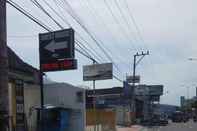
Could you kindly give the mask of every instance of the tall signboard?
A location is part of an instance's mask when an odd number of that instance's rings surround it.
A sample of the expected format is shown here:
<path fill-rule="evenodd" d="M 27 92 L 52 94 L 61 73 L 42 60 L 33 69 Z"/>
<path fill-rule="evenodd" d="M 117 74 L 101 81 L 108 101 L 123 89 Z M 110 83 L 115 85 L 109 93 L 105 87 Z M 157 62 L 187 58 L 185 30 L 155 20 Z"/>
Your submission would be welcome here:
<path fill-rule="evenodd" d="M 25 131 L 25 124 L 24 109 L 24 85 L 22 80 L 15 80 L 15 86 L 16 102 L 16 131 Z"/>
<path fill-rule="evenodd" d="M 75 58 L 74 45 L 75 41 L 74 36 L 74 31 L 71 27 L 70 29 L 61 30 L 57 31 L 39 34 L 39 44 L 40 64 L 40 82 L 41 102 L 41 106 L 42 110 L 44 107 L 44 103 L 43 76 L 43 72 L 56 71 L 69 70 L 73 69 L 77 69 L 77 62 Z M 42 114 L 41 116 L 41 120 L 44 121 L 43 116 Z M 40 127 L 43 128 L 43 125 Z"/>
<path fill-rule="evenodd" d="M 83 80 L 85 81 L 100 80 L 112 79 L 113 77 L 113 68 L 112 63 L 105 63 L 103 64 L 99 64 L 87 65 L 83 67 Z"/>
<path fill-rule="evenodd" d="M 39 44 L 40 62 L 40 67 L 43 72 L 54 71 L 66 70 L 75 69 L 77 68 L 77 61 L 73 58 L 75 57 L 74 48 L 74 31 L 71 27 L 70 29 L 68 29 L 52 32 L 45 33 L 39 34 Z"/>

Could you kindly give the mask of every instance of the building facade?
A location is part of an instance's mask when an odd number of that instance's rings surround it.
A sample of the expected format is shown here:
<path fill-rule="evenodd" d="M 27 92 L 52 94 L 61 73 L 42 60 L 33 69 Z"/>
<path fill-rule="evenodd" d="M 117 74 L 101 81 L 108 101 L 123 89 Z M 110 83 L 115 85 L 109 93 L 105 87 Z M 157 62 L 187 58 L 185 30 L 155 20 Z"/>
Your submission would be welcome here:
<path fill-rule="evenodd" d="M 64 83 L 52 83 L 50 84 L 45 84 L 44 87 L 44 101 L 45 105 L 50 105 L 64 108 L 69 110 L 69 130 L 67 131 L 84 131 L 85 129 L 85 90 L 82 88 L 77 87 L 70 84 Z"/>
<path fill-rule="evenodd" d="M 10 124 L 12 128 L 12 130 L 16 130 L 18 128 L 25 128 L 29 130 L 30 131 L 35 131 L 36 123 L 36 115 L 32 110 L 34 106 L 39 106 L 40 104 L 40 97 L 39 74 L 39 70 L 26 63 L 20 58 L 8 47 L 7 51 L 8 51 L 9 72 L 8 74 L 9 80 L 8 88 L 9 92 L 9 105 L 10 109 L 9 110 L 10 120 Z"/>

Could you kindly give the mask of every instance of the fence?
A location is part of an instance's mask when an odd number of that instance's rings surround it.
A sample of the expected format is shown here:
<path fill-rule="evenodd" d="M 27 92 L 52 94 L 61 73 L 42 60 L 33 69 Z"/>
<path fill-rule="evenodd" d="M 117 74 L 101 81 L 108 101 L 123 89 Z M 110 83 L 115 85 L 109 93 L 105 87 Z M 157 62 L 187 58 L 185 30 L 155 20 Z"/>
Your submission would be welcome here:
<path fill-rule="evenodd" d="M 92 110 L 87 110 L 86 113 L 86 131 L 116 131 L 116 113 L 114 111 L 104 110 L 99 109 L 95 110 L 91 109 Z"/>

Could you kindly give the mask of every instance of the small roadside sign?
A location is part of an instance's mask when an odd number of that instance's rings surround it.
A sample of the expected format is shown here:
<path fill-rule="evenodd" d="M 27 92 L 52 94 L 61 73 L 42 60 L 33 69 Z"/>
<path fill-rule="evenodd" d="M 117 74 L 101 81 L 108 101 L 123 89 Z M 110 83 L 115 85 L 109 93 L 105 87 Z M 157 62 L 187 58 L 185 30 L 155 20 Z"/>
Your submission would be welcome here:
<path fill-rule="evenodd" d="M 140 76 L 135 76 L 135 78 L 132 76 L 126 76 L 126 81 L 129 83 L 140 83 Z"/>

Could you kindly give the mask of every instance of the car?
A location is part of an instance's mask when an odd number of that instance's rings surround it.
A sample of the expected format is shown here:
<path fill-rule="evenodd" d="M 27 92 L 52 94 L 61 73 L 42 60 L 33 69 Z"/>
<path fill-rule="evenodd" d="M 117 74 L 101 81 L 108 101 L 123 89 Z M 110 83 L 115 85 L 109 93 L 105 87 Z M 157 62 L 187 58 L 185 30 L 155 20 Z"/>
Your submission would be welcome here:
<path fill-rule="evenodd" d="M 168 125 L 168 117 L 164 115 L 162 116 L 160 116 L 159 123 L 161 126 L 165 126 Z"/>
<path fill-rule="evenodd" d="M 150 124 L 153 126 L 164 126 L 168 125 L 168 117 L 166 115 L 156 114 L 158 115 L 153 115 L 153 116 L 150 121 Z"/>
<path fill-rule="evenodd" d="M 172 115 L 172 119 L 171 117 L 172 121 L 173 122 L 183 122 L 184 120 L 184 113 L 180 111 L 175 111 Z"/>

